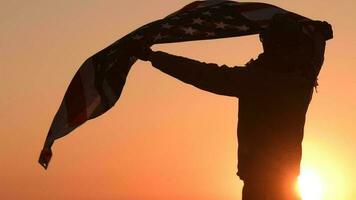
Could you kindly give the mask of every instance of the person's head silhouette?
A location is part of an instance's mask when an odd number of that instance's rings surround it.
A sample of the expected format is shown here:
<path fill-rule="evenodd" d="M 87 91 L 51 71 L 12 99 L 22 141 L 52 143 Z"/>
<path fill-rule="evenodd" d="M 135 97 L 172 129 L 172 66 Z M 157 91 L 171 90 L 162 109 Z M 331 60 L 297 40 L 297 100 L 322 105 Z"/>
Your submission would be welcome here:
<path fill-rule="evenodd" d="M 323 45 L 325 48 L 325 39 L 317 40 L 324 37 L 322 30 L 322 22 L 315 21 L 314 27 L 316 27 L 312 32 L 308 29 L 308 25 L 298 21 L 291 15 L 283 14 L 279 14 L 274 16 L 268 27 L 260 33 L 260 39 L 263 46 L 265 61 L 273 64 L 265 64 L 262 66 L 267 66 L 270 70 L 274 70 L 282 72 L 291 72 L 300 74 L 314 81 L 315 81 L 323 61 L 324 50 Z M 319 39 L 316 35 L 320 36 Z M 320 26 L 320 31 L 318 28 Z"/>
<path fill-rule="evenodd" d="M 283 14 L 279 14 L 274 16 L 271 22 L 267 28 L 263 31 L 262 31 L 260 35 L 260 39 L 263 45 L 264 53 L 284 53 L 288 50 L 294 50 L 303 44 L 307 43 L 311 44 L 311 40 L 308 36 L 303 30 L 303 25 L 290 15 Z"/>

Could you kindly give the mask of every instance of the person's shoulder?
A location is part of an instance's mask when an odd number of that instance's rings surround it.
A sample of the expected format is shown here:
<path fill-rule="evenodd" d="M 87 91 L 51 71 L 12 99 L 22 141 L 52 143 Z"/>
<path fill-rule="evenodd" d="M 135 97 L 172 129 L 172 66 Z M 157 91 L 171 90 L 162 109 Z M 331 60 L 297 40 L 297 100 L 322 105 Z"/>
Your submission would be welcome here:
<path fill-rule="evenodd" d="M 283 93 L 289 91 L 294 91 L 308 89 L 313 88 L 315 82 L 300 74 L 294 73 L 277 72 L 271 70 L 263 69 L 246 69 L 249 78 L 251 78 L 253 82 L 252 85 L 255 85 L 256 90 L 262 93 L 266 92 L 271 93 Z"/>

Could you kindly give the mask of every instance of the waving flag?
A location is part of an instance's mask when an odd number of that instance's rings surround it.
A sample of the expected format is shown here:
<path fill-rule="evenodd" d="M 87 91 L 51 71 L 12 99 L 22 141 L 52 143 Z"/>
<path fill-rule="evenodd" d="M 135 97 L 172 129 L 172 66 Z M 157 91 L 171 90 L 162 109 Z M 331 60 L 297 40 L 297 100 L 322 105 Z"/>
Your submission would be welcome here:
<path fill-rule="evenodd" d="M 148 24 L 132 32 L 86 60 L 75 75 L 68 88 L 58 111 L 55 116 L 49 131 L 42 151 L 40 156 L 39 163 L 46 169 L 52 156 L 51 147 L 55 140 L 66 135 L 85 122 L 98 116 L 104 113 L 112 107 L 119 98 L 125 83 L 128 72 L 137 59 L 126 52 L 130 45 L 138 42 L 151 45 L 155 44 L 223 38 L 257 34 L 267 27 L 270 21 L 275 14 L 290 14 L 303 23 L 311 20 L 272 5 L 261 3 L 240 3 L 232 1 L 220 0 L 211 0 L 207 1 L 197 1 L 190 4 L 178 11 L 162 19 Z"/>

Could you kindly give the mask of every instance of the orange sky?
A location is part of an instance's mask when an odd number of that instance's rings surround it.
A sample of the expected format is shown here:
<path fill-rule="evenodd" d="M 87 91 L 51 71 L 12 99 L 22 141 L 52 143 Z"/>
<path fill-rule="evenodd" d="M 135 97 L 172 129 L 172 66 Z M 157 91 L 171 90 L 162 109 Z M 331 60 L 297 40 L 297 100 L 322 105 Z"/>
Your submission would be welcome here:
<path fill-rule="evenodd" d="M 242 183 L 235 175 L 236 167 L 236 147 L 237 102 L 234 98 L 214 95 L 177 81 L 143 62 L 136 63 L 129 76 L 121 98 L 115 107 L 104 115 L 82 126 L 66 137 L 56 142 L 53 148 L 54 155 L 48 171 L 44 171 L 36 161 L 53 117 L 58 108 L 67 87 L 75 72 L 85 59 L 141 25 L 165 16 L 192 1 L 140 0 L 135 1 L 99 0 L 74 1 L 70 0 L 54 1 L 37 0 L 33 1 L 2 1 L 0 9 L 0 90 L 2 94 L 0 101 L 0 199 L 12 200 L 51 199 L 94 199 L 147 200 L 174 199 L 214 200 L 221 199 L 231 200 L 240 198 Z M 327 44 L 326 60 L 319 78 L 319 92 L 315 95 L 308 112 L 303 147 L 303 168 L 311 168 L 319 174 L 328 186 L 325 199 L 351 200 L 356 199 L 353 185 L 356 181 L 355 165 L 356 115 L 356 55 L 356 43 L 354 39 L 356 32 L 356 4 L 354 0 L 306 0 L 292 1 L 275 0 L 263 2 L 271 3 L 314 19 L 326 20 L 334 26 L 335 38 Z M 162 50 L 208 62 L 231 65 L 242 65 L 262 51 L 256 35 L 247 37 L 153 46 L 157 50 Z"/>

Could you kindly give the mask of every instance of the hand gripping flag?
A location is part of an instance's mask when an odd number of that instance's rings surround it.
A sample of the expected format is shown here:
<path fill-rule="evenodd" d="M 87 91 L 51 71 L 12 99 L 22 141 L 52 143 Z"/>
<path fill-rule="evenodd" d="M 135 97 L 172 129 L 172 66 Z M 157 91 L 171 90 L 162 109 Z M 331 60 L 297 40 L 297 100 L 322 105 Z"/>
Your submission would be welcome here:
<path fill-rule="evenodd" d="M 45 141 L 44 146 L 39 159 L 39 162 L 46 170 L 52 155 L 51 147 L 56 139 L 63 137 L 88 120 L 100 116 L 112 107 L 119 98 L 125 83 L 128 72 L 137 59 L 128 53 L 129 46 L 140 42 L 148 45 L 188 41 L 223 38 L 257 34 L 267 27 L 274 15 L 279 14 L 287 14 L 292 16 L 299 21 L 303 23 L 310 23 L 312 20 L 272 5 L 261 3 L 241 3 L 233 1 L 221 0 L 209 0 L 207 1 L 196 1 L 184 7 L 180 10 L 160 20 L 155 21 L 141 27 L 120 39 L 111 45 L 92 56 L 85 61 L 79 69 L 72 80 L 67 90 L 57 113 L 54 118 Z M 308 30 L 314 28 L 310 25 Z"/>

